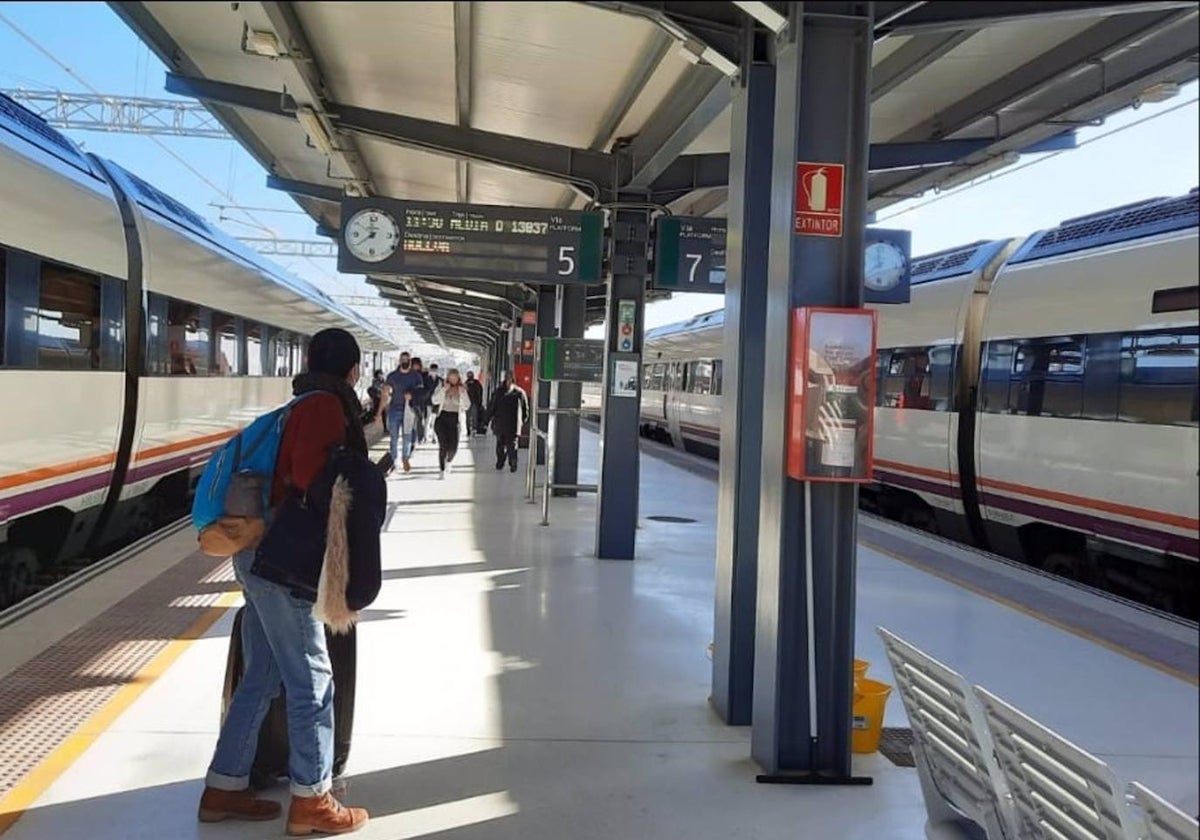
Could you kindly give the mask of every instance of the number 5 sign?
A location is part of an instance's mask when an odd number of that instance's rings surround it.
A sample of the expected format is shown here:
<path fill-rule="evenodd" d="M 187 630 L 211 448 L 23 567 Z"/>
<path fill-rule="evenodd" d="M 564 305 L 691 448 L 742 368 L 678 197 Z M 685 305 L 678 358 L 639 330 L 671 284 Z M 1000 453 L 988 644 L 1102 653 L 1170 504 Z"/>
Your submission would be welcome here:
<path fill-rule="evenodd" d="M 652 284 L 653 288 L 674 291 L 723 293 L 725 289 L 726 251 L 726 221 L 722 219 L 668 216 L 658 217 L 656 225 L 655 258 Z"/>

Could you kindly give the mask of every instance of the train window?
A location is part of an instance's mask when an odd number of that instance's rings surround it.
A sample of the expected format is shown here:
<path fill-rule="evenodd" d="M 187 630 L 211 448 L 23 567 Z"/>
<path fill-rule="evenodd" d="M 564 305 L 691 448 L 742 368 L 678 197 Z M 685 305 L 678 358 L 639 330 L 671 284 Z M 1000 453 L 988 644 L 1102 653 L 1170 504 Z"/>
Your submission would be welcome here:
<path fill-rule="evenodd" d="M 67 267 L 43 260 L 41 269 L 39 300 L 37 311 L 37 368 L 45 370 L 101 370 L 101 278 Z"/>
<path fill-rule="evenodd" d="M 124 367 L 125 341 L 125 298 L 126 286 L 125 281 L 114 278 L 103 278 L 101 288 L 101 310 L 102 330 L 100 348 L 101 357 L 100 361 L 102 370 L 111 371 L 121 371 Z"/>
<path fill-rule="evenodd" d="M 712 388 L 711 393 L 714 395 L 720 395 L 722 392 L 723 368 L 723 362 L 720 360 L 713 360 Z"/>
<path fill-rule="evenodd" d="M 1165 425 L 1198 425 L 1198 402 L 1200 391 L 1200 338 L 1195 327 L 1176 331 L 1124 336 L 1121 343 L 1119 403 L 1119 419 L 1123 421 Z"/>
<path fill-rule="evenodd" d="M 290 375 L 297 375 L 305 370 L 306 359 L 301 336 L 294 334 L 290 334 L 289 347 L 289 353 L 290 357 L 289 368 Z"/>
<path fill-rule="evenodd" d="M 290 360 L 289 339 L 287 331 L 271 327 L 273 328 L 268 328 L 268 351 L 267 356 L 269 363 L 267 376 L 284 377 L 290 376 L 289 370 Z"/>
<path fill-rule="evenodd" d="M 212 350 L 210 345 L 211 313 L 198 305 L 171 299 L 167 308 L 167 332 L 170 375 L 208 375 Z"/>
<path fill-rule="evenodd" d="M 1012 381 L 1009 395 L 1011 412 L 1028 416 L 1078 418 L 1082 416 L 1084 357 L 1083 337 L 1056 337 L 1051 338 L 1024 340 L 1018 343 L 1013 356 Z"/>
<path fill-rule="evenodd" d="M 145 371 L 145 375 L 166 375 L 170 373 L 170 363 L 167 338 L 167 322 L 168 302 L 167 298 L 151 292 L 147 298 L 147 329 Z"/>
<path fill-rule="evenodd" d="M 214 338 L 212 345 L 214 355 L 211 367 L 212 374 L 220 376 L 231 376 L 238 375 L 240 371 L 240 354 L 241 344 L 239 336 L 239 319 L 226 313 L 214 312 L 212 330 Z"/>
<path fill-rule="evenodd" d="M 984 347 L 983 378 L 983 398 L 980 410 L 991 413 L 1009 413 L 1009 395 L 1012 373 L 1014 346 L 1012 342 L 1004 341 L 991 341 Z"/>
<path fill-rule="evenodd" d="M 930 358 L 932 348 L 907 348 L 909 349 L 892 350 L 884 378 L 882 405 L 886 407 L 922 410 L 931 410 L 935 409 Z"/>
<path fill-rule="evenodd" d="M 689 362 L 688 383 L 688 392 L 703 395 L 712 394 L 712 363 L 708 361 Z"/>
<path fill-rule="evenodd" d="M 259 323 L 246 323 L 246 355 L 247 359 L 246 372 L 248 376 L 264 376 L 264 334 L 265 328 Z"/>

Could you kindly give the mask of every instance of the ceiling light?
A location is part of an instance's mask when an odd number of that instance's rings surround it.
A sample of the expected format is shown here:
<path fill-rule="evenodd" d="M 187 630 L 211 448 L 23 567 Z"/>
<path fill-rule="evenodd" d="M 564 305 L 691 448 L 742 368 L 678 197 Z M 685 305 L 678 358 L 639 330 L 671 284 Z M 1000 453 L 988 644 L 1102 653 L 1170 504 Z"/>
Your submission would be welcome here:
<path fill-rule="evenodd" d="M 266 57 L 279 58 L 282 54 L 278 40 L 274 33 L 269 31 L 248 30 L 245 37 L 245 49 L 249 52 Z"/>
<path fill-rule="evenodd" d="M 332 155 L 334 149 L 330 138 L 317 114 L 311 107 L 303 106 L 296 111 L 296 117 L 312 144 L 327 156 Z"/>
<path fill-rule="evenodd" d="M 766 2 L 743 2 L 735 0 L 734 5 L 738 7 L 748 15 L 778 35 L 787 26 L 787 18 L 778 12 Z"/>
<path fill-rule="evenodd" d="M 1143 103 L 1159 103 L 1167 101 L 1178 95 L 1180 91 L 1180 87 L 1177 83 L 1171 82 L 1160 82 L 1148 88 L 1142 92 L 1138 98 Z"/>

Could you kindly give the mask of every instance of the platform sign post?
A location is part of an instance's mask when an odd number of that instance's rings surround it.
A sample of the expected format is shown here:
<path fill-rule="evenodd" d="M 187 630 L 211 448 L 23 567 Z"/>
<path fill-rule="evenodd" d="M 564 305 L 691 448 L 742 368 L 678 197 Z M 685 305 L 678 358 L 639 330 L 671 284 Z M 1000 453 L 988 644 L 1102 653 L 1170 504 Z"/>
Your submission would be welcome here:
<path fill-rule="evenodd" d="M 598 285 L 603 282 L 602 263 L 604 217 L 601 212 L 408 201 L 384 197 L 345 197 L 341 206 L 342 227 L 338 252 L 338 268 L 341 272 L 383 275 L 414 275 L 427 278 L 470 279 L 554 285 Z"/>
<path fill-rule="evenodd" d="M 655 260 L 652 284 L 655 289 L 693 293 L 725 293 L 727 222 L 723 219 L 671 216 L 662 216 L 657 219 L 655 227 Z"/>

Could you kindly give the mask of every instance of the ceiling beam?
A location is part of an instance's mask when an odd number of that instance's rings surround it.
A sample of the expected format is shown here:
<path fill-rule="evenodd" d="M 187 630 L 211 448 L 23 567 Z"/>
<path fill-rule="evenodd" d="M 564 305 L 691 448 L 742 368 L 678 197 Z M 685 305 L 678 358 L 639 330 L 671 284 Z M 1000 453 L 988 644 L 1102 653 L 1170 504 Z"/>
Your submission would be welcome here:
<path fill-rule="evenodd" d="M 457 0 L 453 4 L 453 21 L 454 33 L 456 108 L 457 125 L 461 127 L 469 127 L 471 123 L 472 91 L 473 25 L 472 3 L 465 0 Z M 459 203 L 469 202 L 469 193 L 470 163 L 462 158 L 456 160 L 456 190 Z"/>
<path fill-rule="evenodd" d="M 977 29 L 1004 23 L 1045 19 L 1109 18 L 1122 15 L 1195 8 L 1196 3 L 1173 0 L 1162 2 L 1089 2 L 1085 0 L 1037 0 L 1021 2 L 984 2 L 980 0 L 940 0 L 934 3 L 912 4 L 913 8 L 884 26 L 877 28 L 877 34 L 907 35 L 972 28 Z"/>
<path fill-rule="evenodd" d="M 266 179 L 266 186 L 271 189 L 279 190 L 297 196 L 301 196 L 321 201 L 334 203 L 340 205 L 344 195 L 341 189 L 334 187 L 295 180 L 269 174 Z"/>
<path fill-rule="evenodd" d="M 663 104 L 647 122 L 626 149 L 633 162 L 633 174 L 623 186 L 633 189 L 646 189 L 675 162 L 731 103 L 733 94 L 733 85 L 727 77 L 712 68 L 696 66 L 688 71 L 670 91 Z"/>
<path fill-rule="evenodd" d="M 970 38 L 975 32 L 966 30 L 916 35 L 872 68 L 870 100 L 875 101 L 893 90 Z"/>
<path fill-rule="evenodd" d="M 296 4 L 266 1 L 260 4 L 269 22 L 285 48 L 286 58 L 302 80 L 306 102 L 299 103 L 312 107 L 330 137 L 337 141 L 332 157 L 336 157 L 366 193 L 374 191 L 371 174 L 353 137 L 338 136 L 327 114 L 329 102 L 328 87 L 313 47 L 296 10 Z"/>
<path fill-rule="evenodd" d="M 337 129 L 432 153 L 486 163 L 554 180 L 579 184 L 594 194 L 612 190 L 628 172 L 627 162 L 613 155 L 534 140 L 335 103 L 329 103 L 329 118 Z M 286 93 L 167 73 L 166 90 L 176 94 L 294 119 L 296 101 Z"/>

